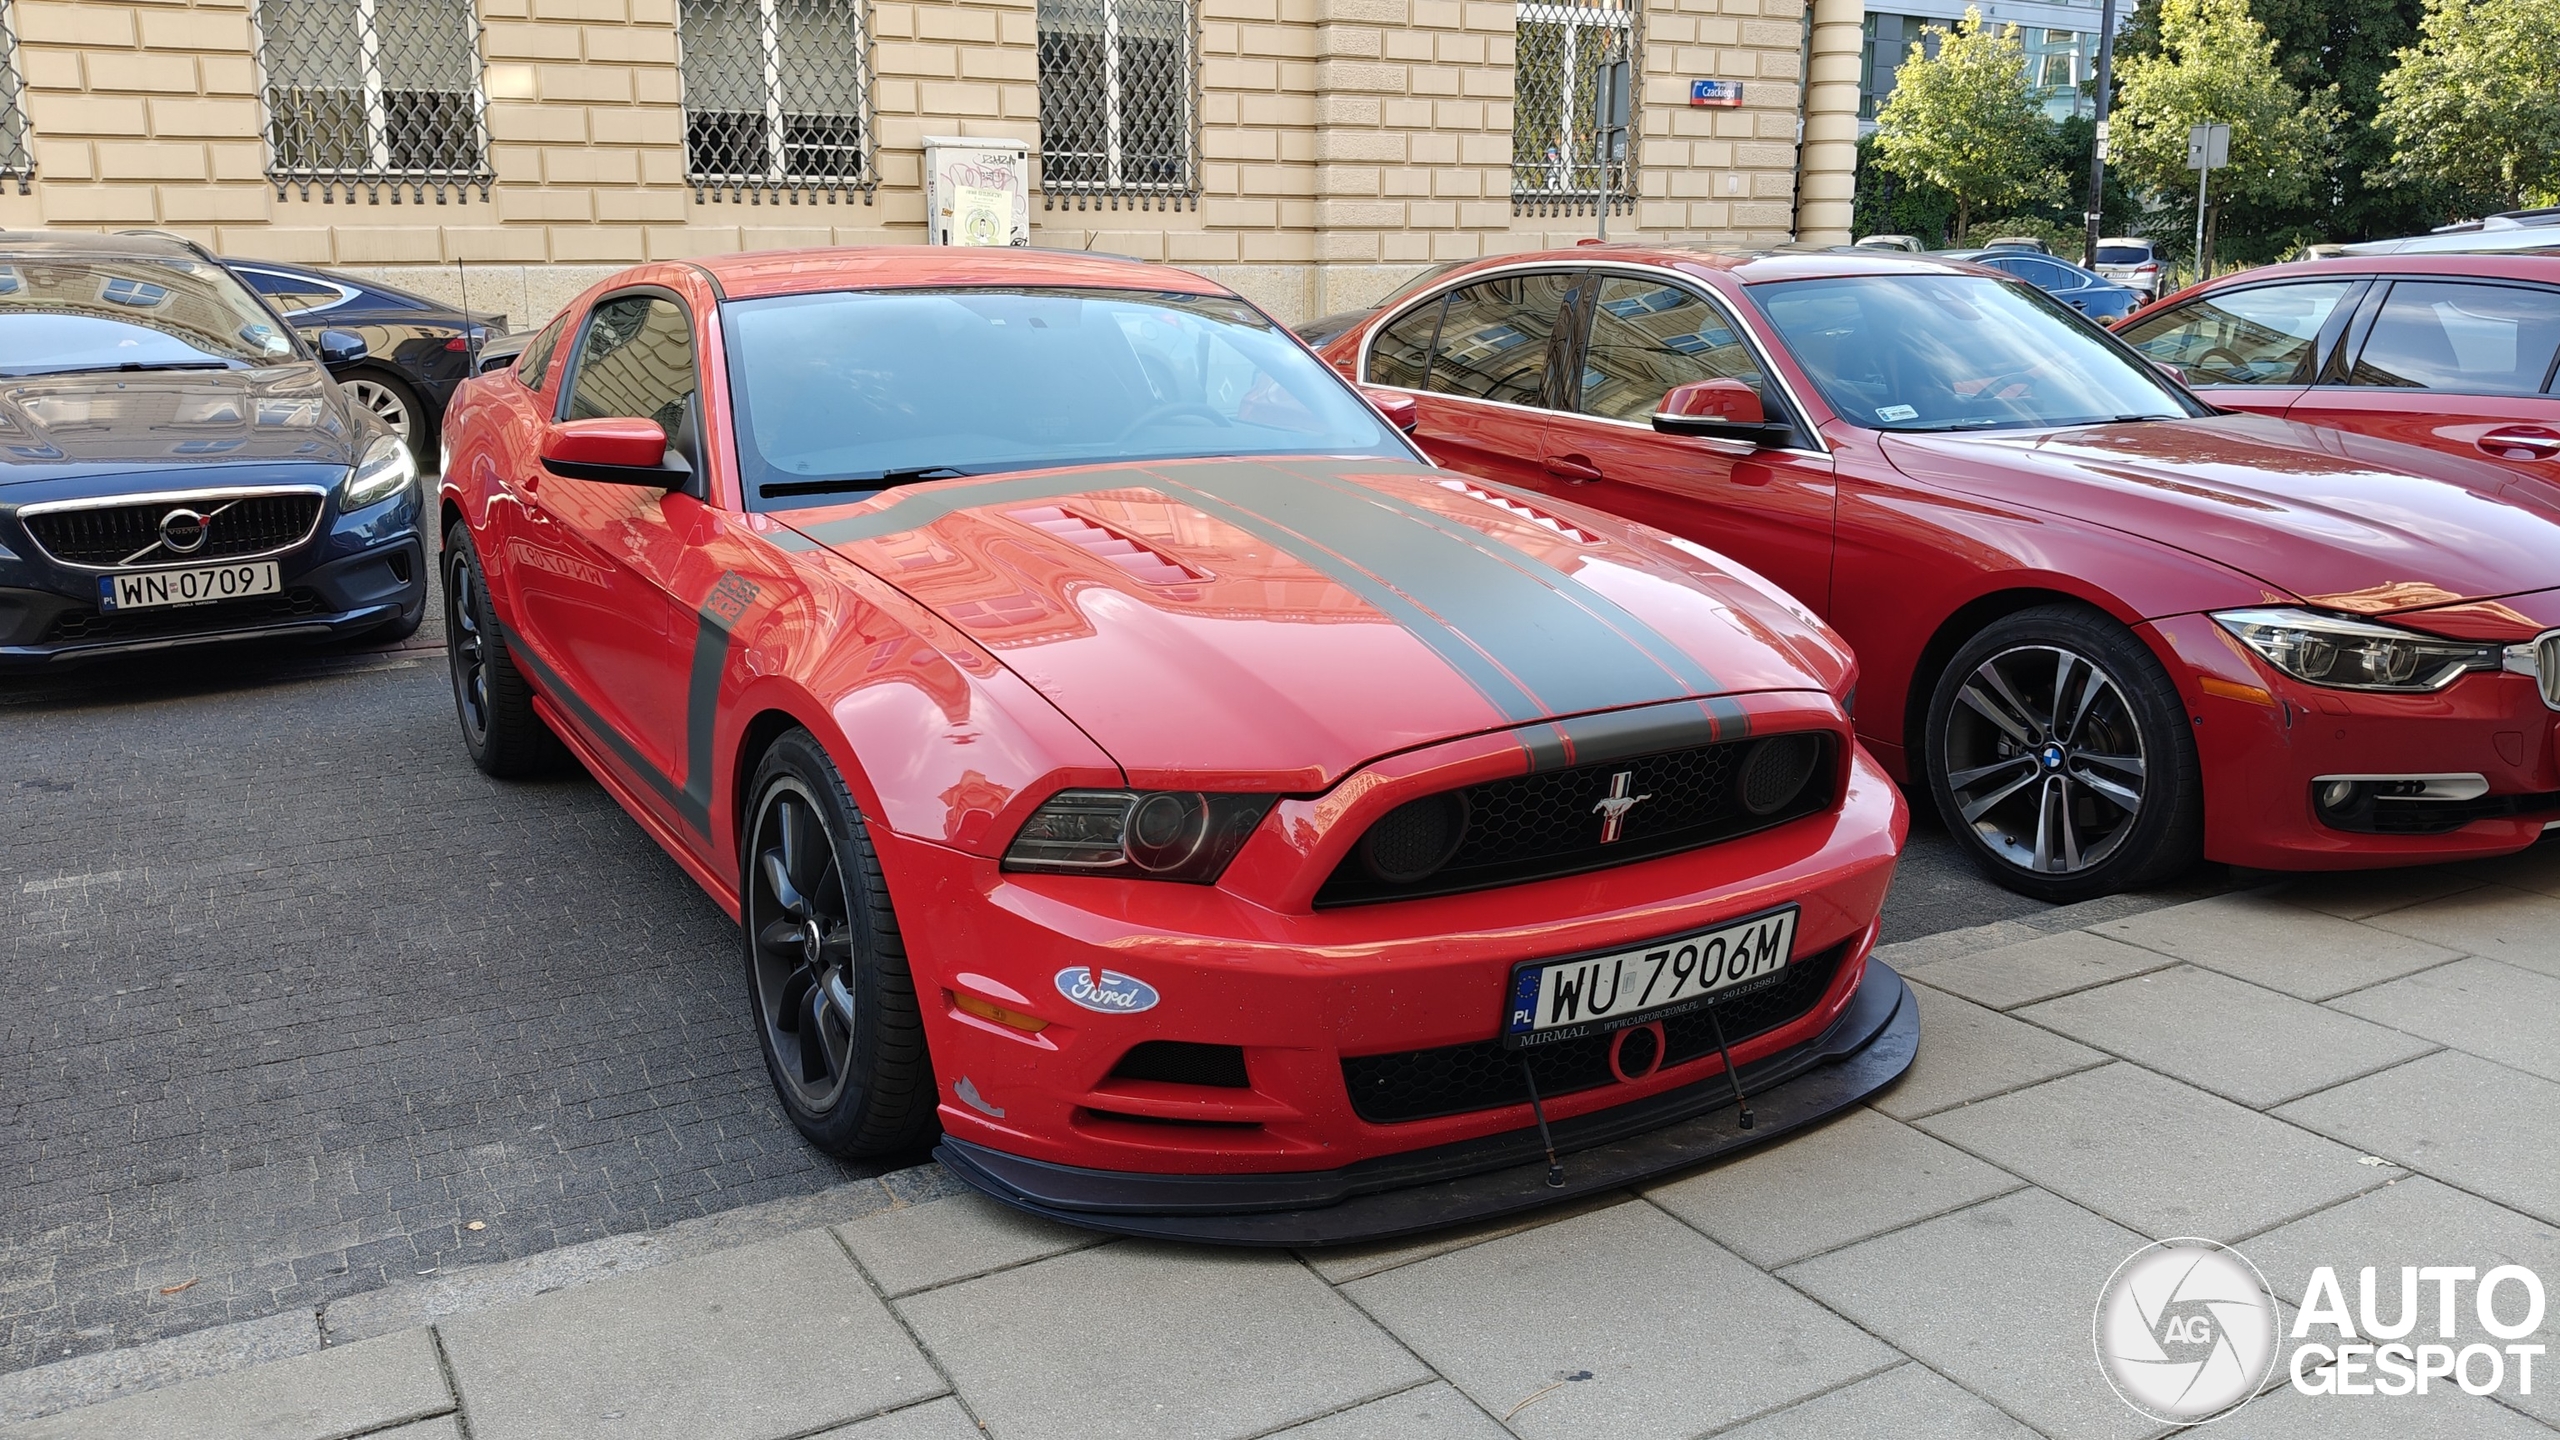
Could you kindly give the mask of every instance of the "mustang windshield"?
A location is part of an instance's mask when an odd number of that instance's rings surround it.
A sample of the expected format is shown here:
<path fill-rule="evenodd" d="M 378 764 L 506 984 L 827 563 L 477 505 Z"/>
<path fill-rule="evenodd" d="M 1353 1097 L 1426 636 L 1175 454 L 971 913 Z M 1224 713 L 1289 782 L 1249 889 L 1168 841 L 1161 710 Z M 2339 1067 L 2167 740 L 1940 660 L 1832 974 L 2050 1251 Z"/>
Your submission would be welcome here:
<path fill-rule="evenodd" d="M 294 357 L 294 345 L 268 312 L 229 273 L 207 262 L 161 257 L 102 257 L 95 259 L 0 259 L 0 375 L 18 376 L 131 369 L 214 368 L 272 364 Z"/>
<path fill-rule="evenodd" d="M 1850 423 L 1894 432 L 2059 427 L 2130 419 L 2183 418 L 2208 412 L 2182 398 L 2160 375 L 2125 354 L 2044 294 L 2021 283 L 1967 275 L 1920 275 L 1797 280 L 1756 285 L 1749 292 L 1834 409 Z"/>
<path fill-rule="evenodd" d="M 1337 376 L 1251 307 L 1229 299 L 1105 289 L 959 288 L 818 294 L 732 302 L 723 307 L 740 458 L 751 498 L 767 509 L 920 480 L 1099 461 L 1270 454 L 1360 455 L 1410 461 L 1412 453 Z"/>

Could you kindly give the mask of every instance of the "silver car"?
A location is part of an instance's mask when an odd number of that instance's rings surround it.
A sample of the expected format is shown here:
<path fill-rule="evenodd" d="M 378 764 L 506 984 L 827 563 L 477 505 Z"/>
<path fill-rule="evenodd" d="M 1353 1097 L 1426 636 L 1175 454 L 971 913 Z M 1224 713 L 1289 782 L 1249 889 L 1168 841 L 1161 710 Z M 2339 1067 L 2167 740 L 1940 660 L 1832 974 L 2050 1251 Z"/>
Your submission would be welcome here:
<path fill-rule="evenodd" d="M 2159 297 L 2164 269 L 2151 240 L 2131 237 L 2101 238 L 2098 244 L 2094 269 L 2104 278 L 2140 292 L 2146 301 Z"/>

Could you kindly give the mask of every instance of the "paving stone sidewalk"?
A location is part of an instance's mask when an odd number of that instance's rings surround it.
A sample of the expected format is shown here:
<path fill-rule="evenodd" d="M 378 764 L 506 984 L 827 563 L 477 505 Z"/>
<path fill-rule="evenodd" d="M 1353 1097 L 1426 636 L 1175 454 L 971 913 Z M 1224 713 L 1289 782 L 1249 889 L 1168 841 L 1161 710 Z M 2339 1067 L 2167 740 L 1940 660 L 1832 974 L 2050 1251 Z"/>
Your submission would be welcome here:
<path fill-rule="evenodd" d="M 322 1309 L 0 1377 L 0 1435 L 10 1440 L 331 1440 L 362 1435 L 414 1440 L 971 1440 L 1253 1440 L 1730 1437 L 2146 1437 L 2165 1433 L 2114 1398 L 2091 1357 L 2091 1310 L 2107 1275 L 2146 1239 L 2198 1234 L 2238 1245 L 2289 1300 L 2315 1267 L 2520 1264 L 2560 1281 L 2560 844 L 2507 861 L 2445 870 L 2298 880 L 2049 934 L 1999 924 L 1890 947 L 1923 1006 L 1922 1055 L 1902 1084 L 1818 1130 L 1662 1184 L 1518 1222 L 1354 1251 L 1247 1253 L 1105 1239 L 1012 1216 L 925 1168 L 798 1199 L 341 1300 Z M 2560 1435 L 2560 1379 L 2538 1373 L 2534 1393 L 2310 1400 L 2281 1385 L 2213 1428 L 2214 1439 Z M 2560 1303 L 2532 1339 L 2560 1349 Z"/>

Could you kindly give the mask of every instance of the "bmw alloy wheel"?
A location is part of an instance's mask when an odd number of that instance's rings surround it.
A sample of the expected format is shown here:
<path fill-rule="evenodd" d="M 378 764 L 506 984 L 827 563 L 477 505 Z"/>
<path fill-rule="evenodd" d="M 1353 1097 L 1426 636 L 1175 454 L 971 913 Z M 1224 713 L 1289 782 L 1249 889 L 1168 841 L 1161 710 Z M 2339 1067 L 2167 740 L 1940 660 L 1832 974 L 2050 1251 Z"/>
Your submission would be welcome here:
<path fill-rule="evenodd" d="M 767 789 L 754 825 L 744 920 L 751 941 L 754 998 L 777 1076 L 798 1106 L 811 1115 L 826 1115 L 842 1095 L 852 1066 L 857 1013 L 853 972 L 854 946 L 842 870 L 811 795 L 796 779 L 784 778 Z"/>
<path fill-rule="evenodd" d="M 2081 653 L 2051 645 L 2024 645 L 2000 651 L 1979 664 L 1957 689 L 1957 706 L 1945 722 L 1941 772 L 1962 819 L 1989 850 L 2011 865 L 2041 875 L 2075 875 L 2106 863 L 2131 834 L 2144 806 L 2146 758 L 2139 725 L 2116 677 Z"/>
<path fill-rule="evenodd" d="M 412 410 L 408 399 L 384 381 L 375 378 L 359 377 L 343 382 L 346 390 L 361 406 L 381 419 L 406 443 L 415 444 Z"/>

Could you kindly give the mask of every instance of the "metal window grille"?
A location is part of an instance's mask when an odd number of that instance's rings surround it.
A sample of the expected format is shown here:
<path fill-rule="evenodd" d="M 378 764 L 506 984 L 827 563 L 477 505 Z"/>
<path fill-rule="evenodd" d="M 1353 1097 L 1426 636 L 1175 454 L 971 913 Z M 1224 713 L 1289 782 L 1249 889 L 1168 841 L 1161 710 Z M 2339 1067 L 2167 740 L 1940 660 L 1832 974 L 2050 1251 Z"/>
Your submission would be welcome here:
<path fill-rule="evenodd" d="M 10 10 L 7 0 L 0 0 L 0 177 L 14 178 L 19 195 L 29 194 L 34 167 Z"/>
<path fill-rule="evenodd" d="M 374 204 L 386 189 L 396 205 L 406 192 L 420 204 L 431 190 L 439 205 L 476 187 L 486 200 L 490 181 L 477 23 L 470 0 L 258 0 L 255 10 L 270 155 L 269 175 L 281 198 L 292 188 L 307 199 L 315 183 L 326 203 L 341 191 L 352 204 L 360 187 Z"/>
<path fill-rule="evenodd" d="M 864 0 L 680 0 L 679 20 L 686 113 L 687 168 L 698 202 L 742 199 L 751 204 L 849 199 L 857 190 L 869 204 L 875 187 L 870 49 Z"/>
<path fill-rule="evenodd" d="M 1037 16 L 1044 208 L 1057 209 L 1071 196 L 1075 208 L 1179 209 L 1199 203 L 1197 21 L 1192 0 L 1038 0 Z"/>
<path fill-rule="evenodd" d="M 1621 57 L 1641 80 L 1640 27 L 1634 0 L 1595 0 L 1579 4 L 1522 0 L 1517 4 L 1512 183 L 1513 213 L 1544 216 L 1595 214 L 1604 202 L 1613 214 L 1632 213 L 1634 198 L 1634 152 L 1641 123 L 1631 125 L 1618 152 L 1604 158 L 1598 151 L 1598 117 L 1595 106 L 1596 72 Z"/>

